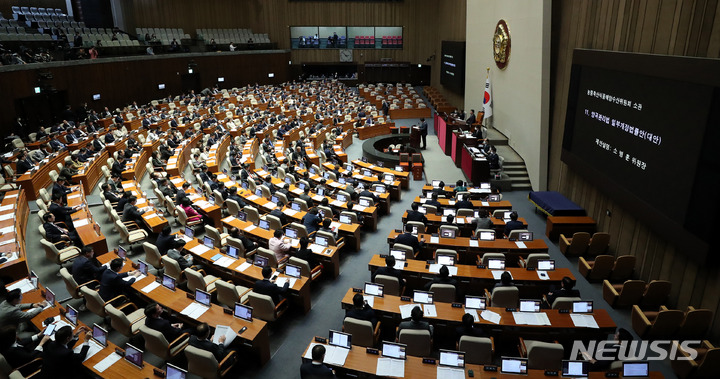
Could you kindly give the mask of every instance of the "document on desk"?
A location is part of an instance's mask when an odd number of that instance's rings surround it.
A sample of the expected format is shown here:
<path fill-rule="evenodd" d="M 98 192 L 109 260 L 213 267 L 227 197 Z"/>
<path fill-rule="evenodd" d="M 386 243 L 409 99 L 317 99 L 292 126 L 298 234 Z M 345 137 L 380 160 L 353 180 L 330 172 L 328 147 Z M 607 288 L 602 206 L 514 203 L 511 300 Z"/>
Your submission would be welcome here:
<path fill-rule="evenodd" d="M 96 342 L 91 340 L 90 342 L 89 340 L 89 347 L 90 347 L 84 360 L 82 361 L 87 361 L 88 359 L 102 350 L 103 350 L 103 346 L 102 346 Z M 83 345 L 81 344 L 76 347 L 72 350 L 76 353 L 79 353 L 82 349 Z"/>
<path fill-rule="evenodd" d="M 233 330 L 230 326 L 222 325 L 217 325 L 215 332 L 211 341 L 216 344 L 220 344 L 219 340 L 221 336 L 225 335 L 225 340 L 223 344 L 225 348 L 230 345 L 234 340 L 237 335 L 236 331 Z"/>
<path fill-rule="evenodd" d="M 290 284 L 289 285 L 290 288 L 293 288 L 297 280 L 296 278 L 280 277 L 278 277 L 276 281 L 276 285 L 280 287 L 283 287 L 285 283 L 289 281 Z"/>
<path fill-rule="evenodd" d="M 254 201 L 260 198 L 258 196 L 253 194 L 253 195 L 248 196 L 247 199 L 249 201 Z"/>
<path fill-rule="evenodd" d="M 249 232 L 250 232 L 256 228 L 257 227 L 253 224 L 250 225 L 243 229 L 244 231 Z"/>
<path fill-rule="evenodd" d="M 376 371 L 376 376 L 404 377 L 405 369 L 405 360 L 396 359 L 390 358 L 379 358 L 378 361 Z"/>
<path fill-rule="evenodd" d="M 434 304 L 425 304 L 423 307 L 423 313 L 425 317 L 437 317 L 437 313 L 436 308 Z"/>
<path fill-rule="evenodd" d="M 117 362 L 123 357 L 113 351 L 112 353 L 92 367 L 94 369 L 101 373 L 103 372 Z"/>
<path fill-rule="evenodd" d="M 537 274 L 540 280 L 550 280 L 549 275 L 547 271 L 536 270 Z"/>
<path fill-rule="evenodd" d="M 483 201 L 481 202 L 481 206 L 488 207 L 490 205 L 489 202 Z"/>
<path fill-rule="evenodd" d="M 356 204 L 353 206 L 353 210 L 358 211 L 360 211 L 361 212 L 366 210 L 366 207 Z"/>
<path fill-rule="evenodd" d="M 133 276 L 134 275 L 129 275 L 123 278 L 124 281 L 128 281 L 128 282 L 132 280 L 133 279 L 137 279 L 134 281 L 139 281 L 145 278 L 147 276 L 145 275 L 141 274 L 137 277 Z"/>
<path fill-rule="evenodd" d="M 287 215 L 292 217 L 293 216 L 297 214 L 298 212 L 292 209 L 288 208 L 287 208 L 283 210 L 283 213 Z"/>
<path fill-rule="evenodd" d="M 15 217 L 15 213 L 7 213 L 9 214 L 1 215 L 0 217 L 0 221 L 3 221 L 13 219 Z"/>
<path fill-rule="evenodd" d="M 1 246 L 14 243 L 16 242 L 15 238 L 11 238 L 13 239 L 9 239 L 5 241 L 0 242 L 0 246 Z"/>
<path fill-rule="evenodd" d="M 201 196 L 197 194 L 193 193 L 190 193 L 186 195 L 189 200 L 193 201 L 200 198 Z"/>
<path fill-rule="evenodd" d="M 200 200 L 195 203 L 195 205 L 203 209 L 206 208 L 213 206 L 209 202 L 204 200 Z"/>
<path fill-rule="evenodd" d="M 153 213 L 146 214 L 144 217 L 146 218 L 144 219 L 150 220 L 156 218 L 160 217 L 159 216 L 158 214 L 153 212 Z"/>
<path fill-rule="evenodd" d="M 550 326 L 551 324 L 548 317 L 546 313 L 542 312 L 513 312 L 513 317 L 516 324 L 521 325 L 545 325 Z"/>
<path fill-rule="evenodd" d="M 303 190 L 302 190 L 298 188 L 294 188 L 294 189 L 290 191 L 292 192 L 299 195 L 299 194 L 303 194 Z"/>
<path fill-rule="evenodd" d="M 215 265 L 226 268 L 228 267 L 236 261 L 236 260 L 231 257 L 223 257 L 214 262 Z"/>
<path fill-rule="evenodd" d="M 311 244 L 309 247 L 313 253 L 319 254 L 322 253 L 325 248 L 324 246 L 319 245 L 315 244 Z"/>
<path fill-rule="evenodd" d="M 330 203 L 335 206 L 340 207 L 344 205 L 344 202 L 342 202 L 338 200 L 335 200 Z"/>
<path fill-rule="evenodd" d="M 189 317 L 189 318 L 196 319 L 206 312 L 210 308 L 196 302 L 192 302 L 192 303 L 188 305 L 185 309 L 183 309 L 180 313 Z"/>
<path fill-rule="evenodd" d="M 496 280 L 500 280 L 502 275 L 505 271 L 501 270 L 493 270 L 491 271 L 494 279 Z M 511 279 L 512 277 L 512 273 L 508 271 L 507 272 L 511 275 Z"/>
<path fill-rule="evenodd" d="M 450 379 L 465 379 L 465 373 L 463 369 L 458 368 L 454 368 L 442 366 L 437 366 L 437 378 Z"/>
<path fill-rule="evenodd" d="M 149 293 L 160 286 L 160 283 L 154 281 L 140 290 L 145 293 Z"/>
<path fill-rule="evenodd" d="M 479 243 L 478 240 L 470 239 L 469 242 L 469 246 L 472 247 L 479 247 Z"/>
<path fill-rule="evenodd" d="M 527 247 L 524 242 L 520 241 L 516 241 L 515 243 L 517 247 L 523 249 L 527 248 Z"/>
<path fill-rule="evenodd" d="M 204 254 L 205 253 L 211 249 L 204 245 L 197 245 L 189 249 L 189 251 L 195 254 L 200 255 Z"/>
<path fill-rule="evenodd" d="M 431 236 L 430 241 L 430 243 L 437 244 L 439 243 L 439 237 L 437 236 Z"/>
<path fill-rule="evenodd" d="M 367 295 L 363 295 L 363 298 L 366 303 L 371 307 L 373 307 L 374 303 L 374 300 L 375 296 Z"/>
<path fill-rule="evenodd" d="M 0 234 L 2 234 L 11 233 L 15 231 L 15 227 L 16 226 L 13 225 L 0 229 Z"/>
<path fill-rule="evenodd" d="M 480 314 L 481 317 L 485 320 L 495 324 L 499 324 L 501 320 L 501 318 L 500 314 L 493 311 L 487 310 L 483 310 Z"/>
<path fill-rule="evenodd" d="M 73 223 L 74 227 L 76 228 L 90 224 L 89 223 L 89 219 L 85 218 L 87 219 L 74 220 Z"/>
<path fill-rule="evenodd" d="M 439 271 L 442 266 L 441 264 L 430 264 L 428 270 L 432 273 L 439 273 Z M 457 275 L 458 267 L 456 266 L 445 266 L 448 268 L 450 276 L 454 276 Z"/>
<path fill-rule="evenodd" d="M 15 194 L 7 195 L 6 194 L 5 199 L 14 198 L 18 196 L 18 194 L 17 193 L 13 193 Z"/>
<path fill-rule="evenodd" d="M 404 267 L 406 262 L 404 261 L 396 261 L 394 267 L 394 269 L 399 270 L 404 270 Z"/>
<path fill-rule="evenodd" d="M 123 183 L 122 186 L 123 190 L 124 189 L 130 188 L 135 186 L 135 184 L 133 183 Z"/>
<path fill-rule="evenodd" d="M 252 266 L 253 265 L 247 262 L 243 262 L 243 263 L 234 269 L 237 271 L 242 272 L 246 269 Z"/>
<path fill-rule="evenodd" d="M 174 178 L 170 180 L 171 183 L 175 185 L 179 184 L 180 183 L 184 182 L 184 179 L 182 178 Z"/>
<path fill-rule="evenodd" d="M 8 204 L 10 205 L 0 206 L 0 211 L 3 211 L 10 210 L 14 209 L 14 204 Z"/>
<path fill-rule="evenodd" d="M 35 290 L 35 288 L 32 283 L 28 278 L 26 278 L 6 287 L 6 291 L 11 291 L 15 289 L 20 289 L 22 294 L 23 293 L 29 292 Z"/>
<path fill-rule="evenodd" d="M 403 319 L 410 318 L 412 309 L 416 306 L 418 306 L 422 308 L 422 305 L 418 304 L 403 304 L 405 305 L 400 305 L 399 308 L 401 315 L 401 319 Z"/>
<path fill-rule="evenodd" d="M 277 208 L 277 204 L 272 202 L 268 202 L 263 205 L 266 209 L 275 210 Z"/>
<path fill-rule="evenodd" d="M 573 322 L 576 327 L 582 327 L 599 329 L 599 326 L 595 320 L 593 315 L 576 314 L 570 314 L 571 318 Z"/>
<path fill-rule="evenodd" d="M 236 220 L 236 217 L 234 216 L 229 216 L 227 217 L 222 219 L 221 221 L 223 222 L 230 223 L 235 220 Z"/>

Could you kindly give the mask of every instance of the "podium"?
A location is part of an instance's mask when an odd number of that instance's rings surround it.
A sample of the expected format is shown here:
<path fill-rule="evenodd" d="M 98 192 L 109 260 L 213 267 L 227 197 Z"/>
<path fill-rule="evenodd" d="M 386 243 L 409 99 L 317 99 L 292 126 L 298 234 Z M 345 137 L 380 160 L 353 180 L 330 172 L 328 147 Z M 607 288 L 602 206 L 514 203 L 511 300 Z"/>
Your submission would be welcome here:
<path fill-rule="evenodd" d="M 410 128 L 410 147 L 418 149 L 420 148 L 420 140 L 421 134 L 419 128 L 413 127 L 414 128 Z"/>

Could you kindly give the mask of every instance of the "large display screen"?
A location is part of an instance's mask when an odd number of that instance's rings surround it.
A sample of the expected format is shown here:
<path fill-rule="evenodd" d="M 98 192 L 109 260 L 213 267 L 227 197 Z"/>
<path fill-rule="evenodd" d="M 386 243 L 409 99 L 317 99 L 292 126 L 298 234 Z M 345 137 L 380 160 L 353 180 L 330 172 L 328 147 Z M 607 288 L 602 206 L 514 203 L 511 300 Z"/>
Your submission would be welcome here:
<path fill-rule="evenodd" d="M 718 208 L 717 196 L 697 197 L 719 188 L 720 169 L 718 165 L 720 154 L 711 155 L 719 136 L 709 128 L 720 115 L 720 100 L 717 79 L 706 80 L 709 60 L 585 50 L 576 50 L 573 59 L 563 144 L 562 160 L 665 237 L 678 244 L 702 250 L 707 247 L 711 226 L 718 224 L 716 214 L 707 210 Z"/>
<path fill-rule="evenodd" d="M 448 89 L 459 94 L 464 94 L 465 80 L 465 65 L 466 45 L 464 41 L 442 41 L 441 48 L 441 68 L 440 81 L 443 86 Z"/>

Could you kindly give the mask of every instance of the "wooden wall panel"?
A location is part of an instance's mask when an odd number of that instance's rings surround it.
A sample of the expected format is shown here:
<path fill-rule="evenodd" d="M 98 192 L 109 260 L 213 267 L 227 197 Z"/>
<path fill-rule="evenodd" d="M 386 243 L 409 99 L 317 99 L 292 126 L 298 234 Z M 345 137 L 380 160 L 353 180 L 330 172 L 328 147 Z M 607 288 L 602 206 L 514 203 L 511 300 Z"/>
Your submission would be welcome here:
<path fill-rule="evenodd" d="M 615 254 L 630 254 L 637 257 L 636 275 L 643 280 L 664 279 L 673 283 L 669 305 L 681 308 L 690 305 L 712 309 L 717 316 L 720 312 L 720 279 L 717 275 L 718 267 L 708 267 L 686 258 L 687 252 L 681 247 L 670 244 L 603 193 L 599 191 L 560 161 L 560 156 L 573 48 L 583 48 L 717 58 L 720 54 L 720 5 L 718 0 L 696 0 L 692 1 L 672 0 L 580 0 L 553 2 L 552 71 L 551 76 L 552 106 L 548 189 L 559 191 L 585 208 L 598 222 L 598 228 L 611 234 L 611 252 Z M 714 322 L 710 336 L 716 341 L 720 336 L 720 322 Z M 608 209 L 612 216 L 605 215 Z"/>

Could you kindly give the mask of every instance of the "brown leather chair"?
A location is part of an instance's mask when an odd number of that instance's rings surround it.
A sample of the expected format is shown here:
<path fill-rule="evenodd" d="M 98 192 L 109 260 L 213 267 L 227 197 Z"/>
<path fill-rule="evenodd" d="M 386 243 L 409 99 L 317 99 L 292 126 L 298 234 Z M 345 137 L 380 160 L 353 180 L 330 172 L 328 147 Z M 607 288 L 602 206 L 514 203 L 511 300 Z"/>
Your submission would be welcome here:
<path fill-rule="evenodd" d="M 665 304 L 669 296 L 672 286 L 671 282 L 664 280 L 653 280 L 647 285 L 639 305 L 645 309 L 651 308 L 650 309 L 658 307 Z"/>
<path fill-rule="evenodd" d="M 595 256 L 600 254 L 604 254 L 607 252 L 610 240 L 610 237 L 608 233 L 598 232 L 593 234 L 592 238 L 590 239 L 588 248 L 586 253 L 590 256 Z"/>
<path fill-rule="evenodd" d="M 599 281 L 607 279 L 610 277 L 616 259 L 610 255 L 598 255 L 595 260 L 587 261 L 584 257 L 580 257 L 578 263 L 578 270 L 582 276 L 584 276 L 589 281 Z"/>
<path fill-rule="evenodd" d="M 677 338 L 681 340 L 696 340 L 705 338 L 708 332 L 708 330 L 713 321 L 714 315 L 713 311 L 706 309 L 696 309 L 689 305 L 685 313 L 685 317 L 677 333 Z"/>
<path fill-rule="evenodd" d="M 560 234 L 559 246 L 560 250 L 564 255 L 569 256 L 579 256 L 583 255 L 587 252 L 590 240 L 590 234 L 586 232 L 577 232 L 573 234 L 572 238 L 567 238 L 564 234 Z"/>
<path fill-rule="evenodd" d="M 528 369 L 553 370 L 560 370 L 562 366 L 562 362 L 564 354 L 564 349 L 562 345 L 556 342 L 552 343 L 540 341 L 528 340 L 520 339 L 520 344 L 519 348 L 521 356 L 528 358 Z"/>
<path fill-rule="evenodd" d="M 634 271 L 636 261 L 636 257 L 631 255 L 622 255 L 624 256 L 619 256 L 616 260 L 609 279 L 612 282 L 619 282 L 631 279 L 632 275 Z"/>
<path fill-rule="evenodd" d="M 608 280 L 603 280 L 603 298 L 614 308 L 626 308 L 639 303 L 643 296 L 645 290 L 646 284 L 643 280 L 629 280 L 621 284 L 612 285 Z"/>
<path fill-rule="evenodd" d="M 683 359 L 672 359 L 670 362 L 674 372 L 680 379 L 693 378 L 717 378 L 720 367 L 720 348 L 713 346 L 709 341 L 705 340 L 698 347 L 693 346 L 698 355 L 693 359 L 691 353 L 682 348 L 679 341 L 673 341 L 673 344 L 678 353 L 678 357 Z"/>
<path fill-rule="evenodd" d="M 679 328 L 685 316 L 684 312 L 677 310 L 671 310 L 662 305 L 658 311 L 644 311 L 637 305 L 633 305 L 631 316 L 632 325 L 635 332 L 643 339 L 668 339 L 673 337 Z"/>

